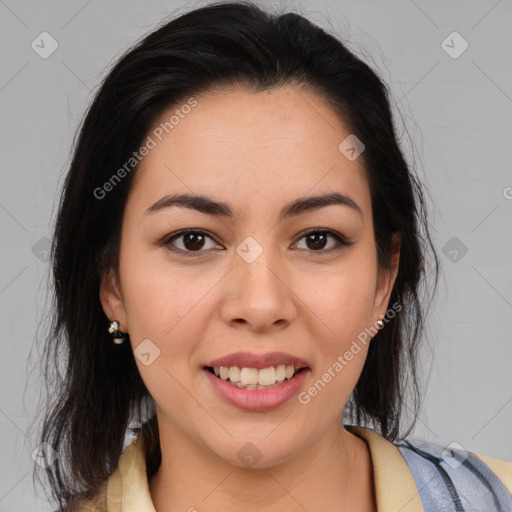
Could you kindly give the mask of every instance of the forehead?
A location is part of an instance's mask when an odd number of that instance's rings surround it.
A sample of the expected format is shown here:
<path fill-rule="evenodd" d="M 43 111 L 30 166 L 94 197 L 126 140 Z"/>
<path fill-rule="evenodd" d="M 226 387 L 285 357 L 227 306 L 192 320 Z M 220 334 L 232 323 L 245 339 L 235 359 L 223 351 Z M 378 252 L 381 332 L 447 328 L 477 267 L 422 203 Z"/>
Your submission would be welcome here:
<path fill-rule="evenodd" d="M 292 86 L 278 88 L 256 93 L 243 89 L 227 89 L 195 95 L 192 104 L 188 98 L 161 113 L 148 133 L 155 145 L 139 164 L 133 186 L 134 191 L 148 201 L 157 199 L 166 193 L 181 192 L 204 194 L 214 191 L 225 197 L 240 197 L 240 208 L 247 210 L 256 201 L 260 208 L 285 200 L 315 193 L 337 191 L 349 195 L 364 209 L 369 200 L 369 193 L 362 159 L 348 160 L 337 147 L 351 133 L 341 119 L 321 97 L 305 89 Z M 195 103 L 192 108 L 184 107 Z"/>

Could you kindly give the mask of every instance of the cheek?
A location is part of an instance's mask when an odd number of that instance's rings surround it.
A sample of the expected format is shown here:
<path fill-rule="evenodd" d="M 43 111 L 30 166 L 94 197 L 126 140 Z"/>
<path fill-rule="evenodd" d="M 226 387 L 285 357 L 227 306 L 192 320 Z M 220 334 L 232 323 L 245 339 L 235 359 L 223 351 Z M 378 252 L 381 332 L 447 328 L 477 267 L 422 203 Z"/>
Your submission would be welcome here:
<path fill-rule="evenodd" d="M 143 340 L 148 338 L 167 352 L 175 354 L 179 351 L 190 352 L 192 340 L 197 339 L 198 332 L 203 326 L 204 320 L 197 317 L 205 315 L 203 304 L 205 298 L 218 281 L 218 274 L 210 272 L 202 272 L 198 276 L 198 268 L 191 264 L 188 268 L 184 266 L 171 265 L 163 249 L 152 251 L 131 250 L 127 247 L 125 253 L 127 255 L 121 265 L 121 280 L 123 284 L 123 293 L 125 300 L 125 308 L 130 328 L 130 336 L 135 347 Z"/>
<path fill-rule="evenodd" d="M 375 294 L 376 274 L 375 263 L 365 250 L 355 251 L 337 267 L 324 274 L 318 274 L 314 277 L 314 281 L 310 278 L 303 281 L 305 285 L 300 295 L 305 298 L 305 302 L 317 318 L 321 319 L 326 335 L 322 337 L 330 345 L 337 349 L 341 349 L 367 327 L 371 326 L 371 318 Z"/>
<path fill-rule="evenodd" d="M 375 279 L 368 265 L 366 273 L 352 272 L 341 272 L 330 277 L 326 284 L 324 293 L 313 294 L 311 309 L 320 312 L 322 334 L 315 337 L 316 348 L 318 352 L 319 362 L 315 372 L 315 378 L 307 392 L 309 397 L 315 397 L 315 407 L 322 411 L 329 410 L 335 415 L 336 409 L 333 404 L 343 404 L 347 401 L 359 378 L 365 362 L 372 334 L 364 331 L 370 327 L 374 295 Z"/>
<path fill-rule="evenodd" d="M 130 329 L 130 337 L 138 370 L 150 393 L 158 403 L 173 403 L 176 410 L 181 410 L 183 399 L 180 383 L 187 382 L 190 378 L 191 361 L 199 346 L 199 341 L 202 337 L 200 330 L 204 323 L 197 318 L 202 312 L 200 301 L 206 294 L 211 285 L 208 278 L 197 280 L 192 286 L 188 274 L 175 269 L 171 273 L 169 267 L 154 261 L 150 264 L 142 259 L 133 258 L 126 261 L 123 293 L 126 298 L 126 312 Z M 150 352 L 151 363 L 147 366 L 141 356 L 143 343 L 145 348 L 144 352 Z"/>

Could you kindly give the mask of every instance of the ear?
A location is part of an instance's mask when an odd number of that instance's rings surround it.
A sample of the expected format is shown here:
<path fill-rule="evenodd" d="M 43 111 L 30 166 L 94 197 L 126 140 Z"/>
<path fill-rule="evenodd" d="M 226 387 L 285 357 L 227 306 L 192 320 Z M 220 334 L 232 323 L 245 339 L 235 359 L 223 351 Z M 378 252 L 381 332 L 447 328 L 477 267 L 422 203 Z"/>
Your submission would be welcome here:
<path fill-rule="evenodd" d="M 119 327 L 122 332 L 128 333 L 129 330 L 126 313 L 117 275 L 113 269 L 110 269 L 103 274 L 101 281 L 99 294 L 101 303 L 106 316 L 111 322 L 115 320 L 119 321 Z"/>
<path fill-rule="evenodd" d="M 399 233 L 394 233 L 392 236 L 392 244 L 391 267 L 390 269 L 379 269 L 377 281 L 376 292 L 374 306 L 374 311 L 376 315 L 375 321 L 384 317 L 388 307 L 390 297 L 396 278 L 398 272 L 400 252 L 401 242 Z"/>

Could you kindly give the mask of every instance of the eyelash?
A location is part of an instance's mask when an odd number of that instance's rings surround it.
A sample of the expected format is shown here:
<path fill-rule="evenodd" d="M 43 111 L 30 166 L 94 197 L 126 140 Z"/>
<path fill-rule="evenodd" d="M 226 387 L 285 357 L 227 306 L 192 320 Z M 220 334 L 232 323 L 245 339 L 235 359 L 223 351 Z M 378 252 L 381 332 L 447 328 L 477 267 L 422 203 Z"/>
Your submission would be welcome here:
<path fill-rule="evenodd" d="M 354 242 L 349 241 L 337 232 L 331 230 L 314 228 L 303 232 L 297 242 L 298 242 L 309 235 L 316 234 L 329 235 L 337 241 L 337 245 L 331 249 L 314 251 L 313 249 L 308 251 L 316 256 L 334 253 L 354 244 Z M 171 252 L 180 253 L 186 257 L 197 257 L 201 255 L 201 253 L 207 252 L 206 250 L 190 251 L 174 248 L 169 248 L 174 240 L 189 234 L 195 234 L 204 235 L 216 243 L 210 235 L 205 231 L 194 229 L 186 229 L 170 235 L 161 240 L 157 245 L 168 247 Z"/>

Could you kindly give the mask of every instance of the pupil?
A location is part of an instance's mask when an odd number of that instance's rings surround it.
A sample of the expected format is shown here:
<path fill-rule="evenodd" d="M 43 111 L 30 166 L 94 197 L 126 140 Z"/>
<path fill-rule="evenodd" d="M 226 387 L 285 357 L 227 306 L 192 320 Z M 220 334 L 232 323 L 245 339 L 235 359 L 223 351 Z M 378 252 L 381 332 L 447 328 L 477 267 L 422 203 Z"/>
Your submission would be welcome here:
<path fill-rule="evenodd" d="M 203 237 L 202 235 L 194 233 L 190 233 L 185 236 L 184 243 L 188 250 L 189 249 L 197 249 L 201 248 L 201 244 Z M 192 244 L 189 243 L 190 240 L 192 240 Z"/>
<path fill-rule="evenodd" d="M 313 248 L 323 248 L 322 242 L 325 243 L 325 234 L 312 234 L 311 236 L 310 234 L 308 238 L 310 242 L 311 241 L 316 238 L 320 238 L 321 240 L 320 242 L 320 246 L 312 247 Z"/>

